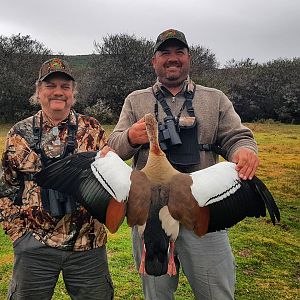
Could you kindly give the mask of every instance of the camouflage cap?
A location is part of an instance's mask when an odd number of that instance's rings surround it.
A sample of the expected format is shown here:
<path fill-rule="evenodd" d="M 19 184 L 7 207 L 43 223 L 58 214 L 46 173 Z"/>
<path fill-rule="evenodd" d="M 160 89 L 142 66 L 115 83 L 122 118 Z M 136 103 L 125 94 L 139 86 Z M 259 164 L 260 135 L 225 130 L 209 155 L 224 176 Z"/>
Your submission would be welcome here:
<path fill-rule="evenodd" d="M 157 39 L 156 43 L 154 47 L 154 54 L 162 44 L 168 40 L 173 39 L 179 40 L 181 42 L 189 49 L 189 47 L 184 34 L 180 31 L 173 29 L 168 29 L 160 34 Z"/>
<path fill-rule="evenodd" d="M 69 66 L 66 62 L 59 58 L 53 58 L 44 62 L 41 67 L 39 72 L 39 76 L 38 80 L 42 81 L 51 74 L 58 72 L 68 75 L 73 81 L 75 81 L 74 76 L 73 78 L 72 72 Z"/>

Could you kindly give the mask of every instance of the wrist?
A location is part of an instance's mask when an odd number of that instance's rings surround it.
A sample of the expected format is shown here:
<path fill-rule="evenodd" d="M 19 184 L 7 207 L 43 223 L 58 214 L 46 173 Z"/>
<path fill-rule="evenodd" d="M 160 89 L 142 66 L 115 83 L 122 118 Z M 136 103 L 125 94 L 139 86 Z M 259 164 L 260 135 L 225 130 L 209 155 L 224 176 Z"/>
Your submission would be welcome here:
<path fill-rule="evenodd" d="M 130 128 L 127 133 L 127 139 L 129 144 L 132 148 L 136 148 L 140 146 L 139 144 L 135 144 L 131 142 L 129 134 Z"/>

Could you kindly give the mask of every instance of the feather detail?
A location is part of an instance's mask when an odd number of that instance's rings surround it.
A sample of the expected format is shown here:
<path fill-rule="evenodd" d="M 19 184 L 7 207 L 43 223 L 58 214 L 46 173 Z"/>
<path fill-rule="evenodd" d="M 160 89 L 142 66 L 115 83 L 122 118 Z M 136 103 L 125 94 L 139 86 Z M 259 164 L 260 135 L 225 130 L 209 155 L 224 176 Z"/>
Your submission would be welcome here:
<path fill-rule="evenodd" d="M 128 225 L 132 227 L 136 225 L 140 225 L 140 226 L 145 224 L 148 218 L 150 208 L 151 198 L 151 184 L 147 177 L 143 172 L 137 170 L 133 170 L 131 174 L 131 186 L 128 199 L 127 206 L 127 221 Z"/>
<path fill-rule="evenodd" d="M 152 192 L 154 196 L 151 203 L 150 210 L 146 225 L 144 232 L 145 252 L 145 269 L 147 273 L 155 276 L 159 276 L 167 273 L 168 267 L 168 260 L 169 238 L 163 229 L 162 230 L 161 222 L 159 219 L 159 212 L 161 208 L 160 199 L 158 195 L 162 192 L 163 193 L 160 189 L 155 187 Z"/>
<path fill-rule="evenodd" d="M 108 205 L 106 212 L 105 220 L 105 224 L 108 229 L 111 233 L 115 233 L 118 229 L 122 223 L 125 217 L 126 209 L 126 205 L 124 202 L 120 202 L 116 200 L 113 198 L 111 198 Z"/>
<path fill-rule="evenodd" d="M 280 216 L 278 208 L 270 192 L 262 189 L 262 188 L 266 188 L 258 178 L 255 177 L 251 180 L 241 181 L 241 188 L 222 201 L 212 203 L 208 206 L 210 210 L 210 217 L 209 232 L 229 228 L 233 226 L 247 217 L 265 217 L 267 207 L 273 223 L 275 226 L 275 222 L 280 220 Z"/>
<path fill-rule="evenodd" d="M 278 208 L 272 195 L 269 191 L 266 186 L 258 177 L 254 176 L 252 180 L 250 181 L 255 187 L 255 191 L 259 194 L 261 198 L 264 202 L 269 213 L 273 225 L 275 225 L 276 221 L 279 222 L 280 220 L 280 213 Z"/>
<path fill-rule="evenodd" d="M 166 205 L 162 207 L 159 212 L 159 220 L 160 218 L 162 228 L 163 228 L 167 235 L 168 236 L 170 237 L 170 240 L 174 241 L 177 239 L 179 232 L 179 222 L 172 217 L 170 213 L 167 205 Z"/>
<path fill-rule="evenodd" d="M 192 178 L 187 174 L 178 174 L 173 176 L 170 184 L 170 191 L 169 195 L 168 208 L 172 217 L 176 220 L 183 224 L 187 229 L 194 230 L 195 226 L 199 227 L 201 221 L 202 213 L 208 209 L 201 209 L 198 203 L 194 198 L 191 192 Z M 208 219 L 208 217 L 204 217 L 203 221 Z M 205 232 L 205 227 L 201 231 Z M 207 214 L 207 212 L 203 214 Z"/>
<path fill-rule="evenodd" d="M 102 223 L 105 223 L 106 217 L 106 210 L 109 204 L 111 197 L 104 187 L 100 184 L 93 174 L 90 166 L 95 160 L 97 152 L 89 152 L 79 153 L 69 156 L 50 165 L 34 175 L 34 179 L 38 185 L 43 188 L 56 190 L 66 194 L 73 195 L 90 213 L 92 215 Z"/>
<path fill-rule="evenodd" d="M 50 165 L 34 175 L 34 179 L 37 184 L 45 188 L 49 188 L 54 189 L 60 191 L 64 193 L 72 194 L 74 191 L 74 185 L 79 186 L 83 179 L 84 180 L 95 176 L 90 177 L 90 166 L 95 160 L 97 153 L 96 151 L 90 152 L 80 153 L 69 156 Z"/>
<path fill-rule="evenodd" d="M 236 192 L 236 190 L 240 188 L 240 180 L 237 173 L 235 169 L 235 164 L 228 162 L 222 162 L 202 170 L 197 171 L 190 174 L 192 181 L 191 190 L 194 197 L 200 206 L 208 205 L 221 200 Z"/>
<path fill-rule="evenodd" d="M 116 153 L 110 151 L 103 157 L 97 156 L 96 160 L 91 164 L 91 168 L 95 176 L 101 184 L 107 191 L 110 195 L 120 202 L 127 200 L 129 193 L 131 183 L 130 179 L 130 175 L 133 169 L 127 165 Z M 115 175 L 118 174 L 118 176 Z"/>

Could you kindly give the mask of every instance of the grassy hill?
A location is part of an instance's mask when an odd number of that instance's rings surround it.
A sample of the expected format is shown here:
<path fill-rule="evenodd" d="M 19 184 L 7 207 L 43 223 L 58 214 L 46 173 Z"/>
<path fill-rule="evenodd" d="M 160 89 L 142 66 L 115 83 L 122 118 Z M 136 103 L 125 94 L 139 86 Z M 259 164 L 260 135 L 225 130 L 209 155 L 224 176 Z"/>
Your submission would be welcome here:
<path fill-rule="evenodd" d="M 92 55 L 92 54 L 88 55 L 75 55 L 65 56 L 65 60 L 71 65 L 73 69 L 85 69 L 90 61 L 91 61 Z"/>

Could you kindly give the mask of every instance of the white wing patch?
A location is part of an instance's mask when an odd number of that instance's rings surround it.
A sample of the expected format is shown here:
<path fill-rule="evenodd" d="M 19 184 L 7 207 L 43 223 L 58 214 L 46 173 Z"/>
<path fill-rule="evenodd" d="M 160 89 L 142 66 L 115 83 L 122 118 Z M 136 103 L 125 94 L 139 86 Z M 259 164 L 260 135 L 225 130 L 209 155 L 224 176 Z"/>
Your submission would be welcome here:
<path fill-rule="evenodd" d="M 173 242 L 174 241 L 177 239 L 179 232 L 179 222 L 172 217 L 169 211 L 168 206 L 164 206 L 160 209 L 159 214 L 159 219 L 161 220 L 162 226 L 162 227 L 167 235 L 168 236 L 170 236 L 170 238 Z"/>
<path fill-rule="evenodd" d="M 109 151 L 104 157 L 100 157 L 100 151 L 91 165 L 92 172 L 101 184 L 111 196 L 120 202 L 127 200 L 129 193 L 131 183 L 130 178 L 132 168 L 127 165 L 115 152 Z"/>
<path fill-rule="evenodd" d="M 201 207 L 217 202 L 235 193 L 241 186 L 237 171 L 235 169 L 236 164 L 229 162 L 222 162 L 207 168 L 191 173 L 190 176 L 192 177 L 193 183 L 191 187 L 192 194 L 198 203 Z"/>

